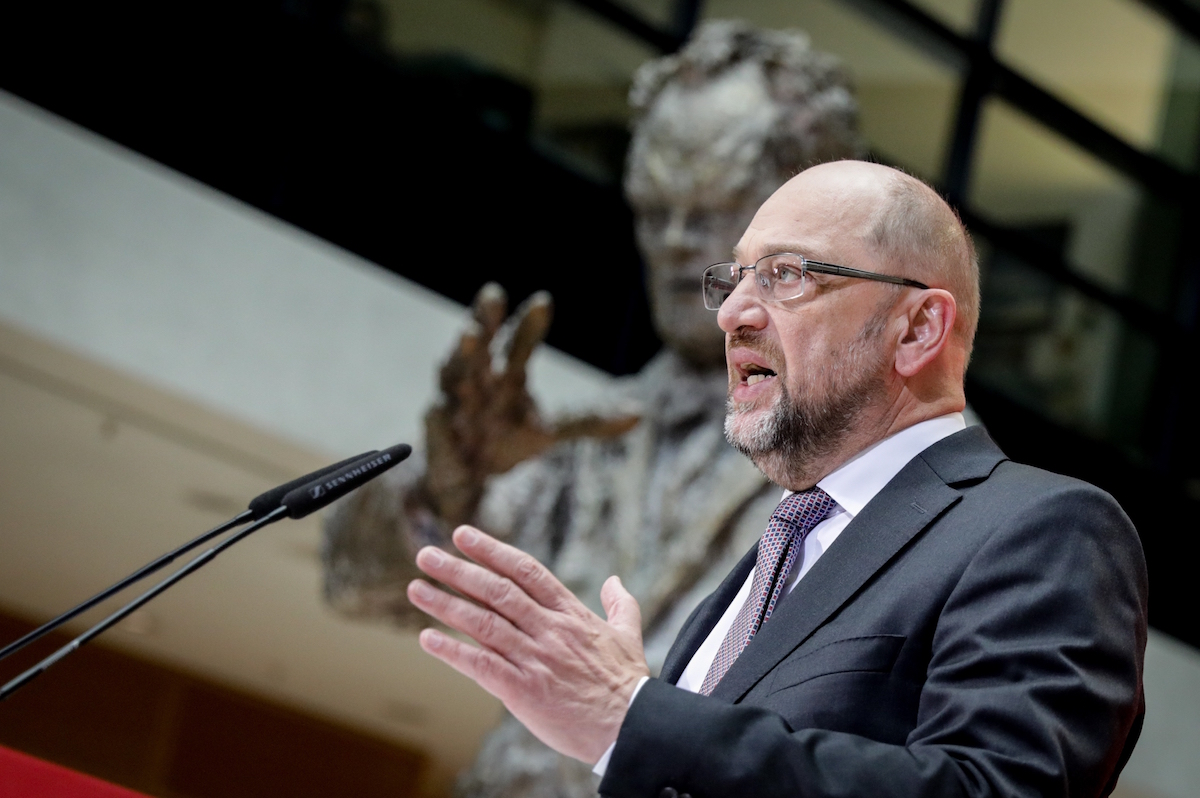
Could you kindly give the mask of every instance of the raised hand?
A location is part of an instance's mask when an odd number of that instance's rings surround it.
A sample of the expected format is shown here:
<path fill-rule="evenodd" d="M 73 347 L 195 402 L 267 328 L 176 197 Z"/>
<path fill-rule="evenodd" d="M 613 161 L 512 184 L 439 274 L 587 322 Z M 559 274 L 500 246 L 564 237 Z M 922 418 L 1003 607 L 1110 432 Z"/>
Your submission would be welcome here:
<path fill-rule="evenodd" d="M 506 320 L 507 298 L 501 286 L 490 282 L 477 293 L 472 310 L 473 320 L 440 372 L 441 401 L 426 414 L 427 475 L 423 487 L 436 514 L 451 527 L 471 521 L 481 499 L 486 478 L 506 471 L 518 463 L 538 455 L 560 440 L 586 436 L 609 437 L 621 434 L 637 424 L 637 417 L 605 418 L 590 416 L 551 424 L 542 419 L 526 385 L 526 364 L 549 329 L 553 305 L 548 292 L 536 292 Z"/>
<path fill-rule="evenodd" d="M 637 682 L 649 673 L 642 646 L 640 609 L 615 575 L 605 583 L 600 594 L 608 621 L 594 614 L 532 556 L 465 525 L 454 532 L 454 545 L 473 562 L 467 562 L 431 546 L 419 551 L 416 564 L 422 571 L 468 598 L 455 597 L 419 579 L 409 584 L 408 598 L 418 608 L 479 643 L 478 648 L 431 628 L 420 633 L 421 647 L 492 692 L 540 740 L 556 750 L 590 764 L 596 762 L 616 738 Z"/>

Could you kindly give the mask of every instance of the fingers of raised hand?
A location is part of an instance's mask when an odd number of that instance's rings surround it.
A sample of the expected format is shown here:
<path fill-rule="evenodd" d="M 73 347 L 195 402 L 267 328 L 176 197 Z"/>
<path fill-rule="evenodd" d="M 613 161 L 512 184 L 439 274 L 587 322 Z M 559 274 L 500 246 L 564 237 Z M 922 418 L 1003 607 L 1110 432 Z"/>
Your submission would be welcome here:
<path fill-rule="evenodd" d="M 535 558 L 519 549 L 504 543 L 470 526 L 461 526 L 451 535 L 455 546 L 468 557 L 485 568 L 511 581 L 520 591 L 542 607 L 575 615 L 591 615 L 590 611 L 544 566 Z"/>
<path fill-rule="evenodd" d="M 497 697 L 505 699 L 520 682 L 521 674 L 519 669 L 495 652 L 475 647 L 433 629 L 426 629 L 420 634 L 419 641 L 424 650 L 473 680 Z"/>
<path fill-rule="evenodd" d="M 507 295 L 498 283 L 488 282 L 477 293 L 472 304 L 472 319 L 467 325 L 459 339 L 458 345 L 451 353 L 441 370 L 441 381 L 443 392 L 454 395 L 464 382 L 478 378 L 480 371 L 491 366 L 489 347 L 497 331 L 503 323 L 507 307 Z"/>
<path fill-rule="evenodd" d="M 416 561 L 419 568 L 433 578 L 483 605 L 485 609 L 493 611 L 513 625 L 529 634 L 533 634 L 544 625 L 543 608 L 510 579 L 470 562 L 449 555 L 434 547 L 425 547 L 418 553 Z M 472 630 L 461 628 L 435 613 L 430 613 L 452 626 L 474 636 Z M 458 607 L 456 617 L 466 619 L 466 611 Z M 435 603 L 431 606 L 440 611 L 448 605 Z M 438 597 L 451 598 L 439 592 Z"/>
<path fill-rule="evenodd" d="M 440 388 L 449 397 L 459 398 L 465 386 L 479 379 L 480 368 L 489 364 L 484 328 L 476 321 L 470 321 L 461 335 L 457 347 L 452 351 L 440 370 Z"/>
<path fill-rule="evenodd" d="M 510 375 L 515 375 L 523 372 L 532 353 L 544 339 L 549 329 L 553 313 L 553 302 L 550 294 L 545 291 L 537 291 L 520 305 L 514 315 L 515 328 L 508 343 L 506 370 Z"/>
<path fill-rule="evenodd" d="M 507 295 L 504 289 L 496 282 L 488 282 L 477 292 L 472 305 L 472 314 L 482 327 L 487 341 L 491 339 L 503 323 L 507 312 Z"/>
<path fill-rule="evenodd" d="M 408 587 L 409 600 L 418 608 L 450 627 L 464 633 L 482 645 L 499 653 L 508 660 L 524 646 L 528 638 L 520 632 L 506 619 L 490 609 L 480 606 L 438 590 L 423 580 L 413 580 Z"/>

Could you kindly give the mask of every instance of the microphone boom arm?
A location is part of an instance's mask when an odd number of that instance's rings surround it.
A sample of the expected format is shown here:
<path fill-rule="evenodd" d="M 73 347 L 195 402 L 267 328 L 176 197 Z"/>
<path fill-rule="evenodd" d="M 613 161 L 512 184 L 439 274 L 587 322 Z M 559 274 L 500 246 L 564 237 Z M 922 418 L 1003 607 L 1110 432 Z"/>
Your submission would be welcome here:
<path fill-rule="evenodd" d="M 131 585 L 160 570 L 182 555 L 235 527 L 261 518 L 279 506 L 285 496 L 295 489 L 304 486 L 318 478 L 377 453 L 377 450 L 372 450 L 323 468 L 283 484 L 261 494 L 250 501 L 247 509 L 220 525 L 152 561 L 121 580 L 0 649 L 0 661 Z"/>
<path fill-rule="evenodd" d="M 261 528 L 287 516 L 293 519 L 303 518 L 377 477 L 409 456 L 412 450 L 407 444 L 399 444 L 381 452 L 375 451 L 344 461 L 271 490 L 252 501 L 249 509 L 221 527 L 216 528 L 150 564 L 122 582 L 126 584 L 164 565 L 179 554 L 230 528 L 246 517 L 257 520 L 191 560 L 176 572 L 105 618 L 43 660 L 0 687 L 0 701 L 4 700 L 59 661 L 114 625 L 183 578 L 207 564 L 223 551 Z M 59 619 L 55 619 L 5 649 L 14 650 L 50 630 Z M 77 608 L 59 617 L 78 615 Z M 85 605 L 90 606 L 96 602 L 89 600 Z"/>
<path fill-rule="evenodd" d="M 213 560 L 219 553 L 263 527 L 281 519 L 289 512 L 287 506 L 280 506 L 262 518 L 191 560 L 179 570 L 104 619 L 26 671 L 0 687 L 0 702 L 5 699 L 60 660 L 125 618 L 146 603 L 186 576 Z"/>
<path fill-rule="evenodd" d="M 194 549 L 215 537 L 251 519 L 252 513 L 249 509 L 231 519 L 152 561 L 118 582 L 105 589 L 73 608 L 63 613 L 0 649 L 0 661 L 119 592 L 130 585 L 161 569 L 182 555 Z"/>

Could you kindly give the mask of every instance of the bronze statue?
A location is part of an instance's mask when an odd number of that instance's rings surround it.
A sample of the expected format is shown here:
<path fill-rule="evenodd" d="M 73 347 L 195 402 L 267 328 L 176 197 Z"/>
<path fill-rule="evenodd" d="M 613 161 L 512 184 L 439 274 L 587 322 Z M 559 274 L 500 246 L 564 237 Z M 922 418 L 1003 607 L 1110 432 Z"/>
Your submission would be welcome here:
<path fill-rule="evenodd" d="M 441 401 L 427 413 L 424 464 L 404 465 L 345 501 L 326 526 L 326 596 L 335 607 L 351 614 L 385 616 L 415 627 L 425 618 L 408 605 L 403 589 L 417 572 L 411 558 L 422 544 L 445 544 L 454 525 L 469 521 L 535 554 L 586 602 L 597 606 L 602 580 L 616 572 L 642 605 L 648 661 L 656 669 L 687 615 L 758 538 L 778 499 L 778 490 L 726 443 L 723 432 L 726 386 L 722 333 L 701 299 L 700 274 L 709 264 L 725 260 L 760 204 L 791 175 L 816 162 L 861 155 L 856 106 L 847 78 L 833 58 L 813 51 L 802 32 L 759 30 L 738 21 L 704 23 L 681 52 L 647 63 L 636 72 L 629 98 L 634 112 L 624 191 L 635 211 L 637 241 L 646 262 L 654 323 L 666 346 L 638 375 L 620 380 L 591 416 L 550 422 L 541 417 L 525 386 L 525 363 L 549 327 L 550 299 L 536 294 L 505 321 L 505 297 L 499 286 L 486 286 L 474 301 L 473 322 L 440 372 Z M 472 798 L 593 796 L 595 783 L 586 766 L 551 753 L 510 717 L 488 738 L 475 765 L 460 780 L 458 793 Z"/>

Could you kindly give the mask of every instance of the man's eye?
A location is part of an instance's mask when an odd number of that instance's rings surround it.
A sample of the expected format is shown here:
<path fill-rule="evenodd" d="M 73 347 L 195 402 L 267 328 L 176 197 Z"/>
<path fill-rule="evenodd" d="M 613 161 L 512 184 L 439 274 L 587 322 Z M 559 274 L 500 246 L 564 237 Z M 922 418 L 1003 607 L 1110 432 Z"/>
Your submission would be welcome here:
<path fill-rule="evenodd" d="M 800 270 L 789 267 L 780 267 L 776 275 L 776 281 L 783 284 L 787 284 L 799 282 L 802 278 L 802 274 Z"/>

